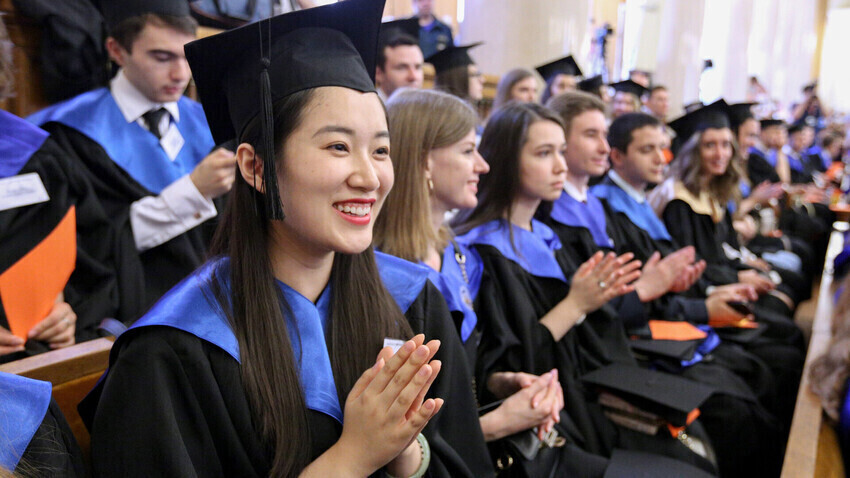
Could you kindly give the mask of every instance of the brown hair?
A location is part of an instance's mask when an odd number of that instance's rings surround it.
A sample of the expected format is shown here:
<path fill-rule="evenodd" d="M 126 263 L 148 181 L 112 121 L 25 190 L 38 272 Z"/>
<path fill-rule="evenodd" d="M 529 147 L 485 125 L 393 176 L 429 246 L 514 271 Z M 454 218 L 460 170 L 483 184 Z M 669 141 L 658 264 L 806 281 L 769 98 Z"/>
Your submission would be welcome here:
<path fill-rule="evenodd" d="M 0 14 L 0 100 L 14 96 L 14 68 L 12 51 L 14 46 L 10 39 L 9 35 L 2 18 Z"/>
<path fill-rule="evenodd" d="M 563 123 L 557 113 L 539 104 L 511 102 L 494 112 L 487 124 L 481 138 L 479 151 L 490 166 L 490 172 L 480 178 L 479 189 L 479 201 L 476 208 L 458 215 L 452 223 L 460 235 L 480 225 L 496 219 L 511 221 L 511 208 L 521 189 L 520 164 L 521 151 L 528 139 L 528 131 L 531 125 L 539 121 L 551 121 L 563 127 Z"/>
<path fill-rule="evenodd" d="M 469 94 L 469 65 L 463 65 L 447 69 L 435 75 L 434 89 L 446 92 L 467 101 L 470 101 Z"/>
<path fill-rule="evenodd" d="M 180 16 L 162 15 L 150 13 L 128 18 L 122 21 L 110 28 L 109 35 L 117 41 L 126 51 L 131 53 L 133 44 L 140 34 L 143 29 L 149 24 L 159 27 L 164 27 L 172 29 L 176 31 L 190 35 L 195 35 L 198 24 L 194 18 L 189 16 Z"/>
<path fill-rule="evenodd" d="M 255 424 L 273 459 L 269 476 L 297 476 L 310 460 L 310 443 L 307 413 L 291 342 L 299 339 L 288 335 L 285 317 L 291 318 L 291 311 L 280 289 L 276 285 L 269 254 L 270 221 L 260 193 L 244 181 L 237 179 L 230 194 L 226 208 L 213 240 L 211 254 L 230 258 L 230 291 L 225 285 L 227 271 L 222 268 L 215 271 L 210 286 L 216 301 L 228 318 L 240 348 L 242 380 Z M 412 335 L 409 325 L 379 277 L 372 248 L 351 256 L 336 252 L 329 282 L 331 286 L 329 330 L 327 334 L 332 369 L 339 398 L 342 402 L 361 373 L 372 365 L 385 337 L 408 337 Z M 298 92 L 276 102 L 274 106 L 274 139 L 278 151 L 284 151 L 283 145 L 298 126 L 315 93 L 312 89 Z M 262 140 L 258 120 L 247 127 L 240 141 L 257 146 Z"/>
<path fill-rule="evenodd" d="M 601 111 L 604 115 L 605 109 L 605 104 L 598 96 L 582 91 L 569 91 L 552 98 L 546 104 L 547 107 L 555 111 L 561 118 L 565 128 L 565 134 L 569 137 L 572 120 L 583 113 L 589 111 Z"/>
<path fill-rule="evenodd" d="M 497 89 L 493 104 L 493 109 L 495 110 L 507 104 L 512 100 L 511 91 L 515 84 L 529 77 L 534 77 L 534 73 L 529 70 L 522 68 L 517 68 L 509 71 L 501 77 L 497 85 Z"/>
<path fill-rule="evenodd" d="M 825 412 L 834 420 L 838 420 L 841 408 L 847 391 L 846 384 L 847 380 L 850 375 L 850 274 L 842 282 L 843 290 L 833 311 L 832 328 L 832 336 L 828 347 L 825 353 L 813 361 L 810 368 L 810 385 L 812 392 L 820 397 Z"/>
<path fill-rule="evenodd" d="M 702 159 L 699 147 L 704 131 L 699 131 L 689 138 L 671 163 L 668 173 L 668 177 L 673 177 L 682 182 L 686 189 L 698 197 L 702 189 Z M 736 137 L 730 131 L 732 146 L 732 157 L 726 170 L 723 175 L 714 177 L 709 180 L 707 190 L 712 198 L 724 205 L 730 200 L 736 200 L 740 197 L 739 182 L 743 175 Z"/>
<path fill-rule="evenodd" d="M 452 145 L 462 139 L 474 129 L 477 121 L 477 114 L 468 104 L 450 94 L 436 91 L 405 89 L 394 95 L 388 103 L 389 128 L 391 133 L 392 157 L 396 182 L 375 224 L 374 244 L 384 252 L 415 262 L 423 260 L 432 245 L 439 251 L 447 245 L 450 235 L 446 226 L 435 232 L 431 221 L 430 194 L 425 175 L 428 153 L 434 149 Z"/>

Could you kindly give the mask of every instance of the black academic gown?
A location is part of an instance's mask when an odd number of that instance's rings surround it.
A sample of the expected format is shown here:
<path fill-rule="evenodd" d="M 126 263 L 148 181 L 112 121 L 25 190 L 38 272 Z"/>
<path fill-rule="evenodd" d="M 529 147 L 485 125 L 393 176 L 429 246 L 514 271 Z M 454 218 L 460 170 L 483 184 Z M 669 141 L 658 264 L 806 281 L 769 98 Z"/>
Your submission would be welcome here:
<path fill-rule="evenodd" d="M 240 364 L 228 350 L 236 338 L 224 328 L 205 339 L 194 334 L 207 328 L 201 325 L 194 333 L 163 325 L 149 325 L 133 327 L 119 337 L 110 353 L 110 368 L 102 381 L 81 405 L 81 414 L 90 425 L 92 436 L 92 459 L 95 476 L 267 476 L 270 465 L 269 457 L 252 422 L 250 407 L 242 385 Z M 404 312 L 415 333 L 424 333 L 427 339 L 440 338 L 442 345 L 435 358 L 442 361 L 443 367 L 428 395 L 444 398 L 447 404 L 423 431 L 433 454 L 428 476 L 445 477 L 485 477 L 494 475 L 478 422 L 463 350 L 443 299 L 430 282 L 403 279 L 418 274 L 414 269 L 394 275 L 398 288 L 407 290 L 410 301 Z M 316 458 L 337 441 L 341 432 L 341 424 L 328 414 L 308 409 L 312 457 Z M 197 302 L 185 310 L 168 307 L 166 323 L 181 315 L 191 316 L 207 306 Z M 198 275 L 193 275 L 164 297 L 163 302 L 171 299 Z M 163 305 L 161 301 L 140 323 L 145 323 Z M 200 290 L 200 282 L 194 281 L 189 286 Z"/>
<path fill-rule="evenodd" d="M 718 455 L 721 476 L 729 476 L 739 473 L 745 474 L 759 471 L 749 465 L 750 451 L 742 450 L 735 442 L 735 437 L 742 439 L 749 434 L 747 441 L 760 441 L 765 463 L 770 463 L 773 471 L 778 469 L 782 455 L 781 439 L 773 439 L 769 444 L 759 437 L 780 435 L 782 431 L 781 423 L 761 404 L 764 400 L 770 405 L 775 398 L 775 385 L 769 369 L 761 360 L 732 344 L 721 343 L 712 350 L 708 359 L 686 367 L 671 367 L 667 364 L 652 362 L 644 364 L 664 369 L 695 381 L 715 386 L 719 390 L 701 408 L 701 421 L 710 435 Z M 564 224 L 550 217 L 550 225 L 564 245 L 562 249 L 567 257 L 562 260 L 566 274 L 573 274 L 580 263 L 585 261 L 599 250 L 606 250 L 598 245 L 588 229 Z M 701 317 L 694 322 L 704 324 L 705 306 L 702 300 L 669 295 L 647 304 L 652 317 L 676 320 Z M 606 220 L 614 214 L 604 202 L 606 221 L 606 229 L 615 246 L 619 243 L 626 253 L 631 251 L 628 242 L 623 243 L 614 221 Z M 636 328 L 641 324 L 627 324 L 621 320 L 617 325 L 625 340 L 628 328 Z M 762 476 L 771 476 L 771 472 Z"/>
<path fill-rule="evenodd" d="M 140 265 L 132 236 L 117 228 L 96 193 L 87 175 L 53 136 L 48 136 L 25 160 L 16 174 L 20 175 L 34 173 L 39 176 L 50 199 L 45 202 L 0 211 L 0 271 L 6 270 L 50 234 L 73 205 L 75 209 L 77 250 L 75 268 L 64 291 L 64 297 L 77 315 L 76 330 L 76 341 L 80 342 L 98 337 L 97 327 L 102 319 L 110 317 L 127 322 L 134 320 L 144 311 L 143 284 L 139 273 Z M 26 353 L 13 354 L 0 359 L 4 361 L 17 359 L 25 355 L 50 350 L 45 344 L 29 342 Z M 1 112 L 3 121 L 14 122 L 18 128 L 36 128 L 23 120 Z M 5 314 L 0 306 L 0 326 L 8 328 Z M 13 126 L 5 122 L 4 132 L 9 133 Z M 14 139 L 19 141 L 24 135 L 19 132 Z M 0 132 L 0 142 L 5 142 L 5 137 Z"/>
<path fill-rule="evenodd" d="M 572 421 L 564 424 L 568 439 L 584 450 L 595 455 L 610 456 L 616 447 L 666 455 L 711 470 L 713 466 L 664 433 L 650 436 L 615 426 L 604 414 L 593 392 L 580 380 L 584 374 L 616 362 L 628 367 L 637 366 L 628 350 L 622 329 L 615 326 L 616 320 L 609 308 L 593 313 L 581 324 L 574 327 L 560 341 L 555 341 L 548 329 L 539 323 L 540 319 L 568 294 L 569 285 L 562 280 L 532 274 L 492 245 L 472 244 L 482 260 L 483 274 L 475 305 L 482 334 L 475 374 L 478 385 L 478 397 L 484 404 L 494 399 L 483 385 L 492 373 L 503 371 L 522 371 L 539 375 L 557 367 L 564 394 L 565 406 L 564 411 Z M 564 258 L 562 254 L 556 254 L 559 264 Z"/>
<path fill-rule="evenodd" d="M 49 122 L 43 126 L 66 153 L 68 160 L 78 172 L 89 181 L 102 208 L 110 219 L 113 228 L 119 231 L 122 241 L 133 240 L 130 218 L 131 203 L 154 194 L 144 187 L 113 161 L 99 144 L 77 130 L 57 122 Z M 217 224 L 217 220 L 211 220 L 147 251 L 137 253 L 140 266 L 135 270 L 135 274 L 142 279 L 141 290 L 144 295 L 143 312 L 172 287 L 200 265 L 205 257 L 209 240 Z"/>

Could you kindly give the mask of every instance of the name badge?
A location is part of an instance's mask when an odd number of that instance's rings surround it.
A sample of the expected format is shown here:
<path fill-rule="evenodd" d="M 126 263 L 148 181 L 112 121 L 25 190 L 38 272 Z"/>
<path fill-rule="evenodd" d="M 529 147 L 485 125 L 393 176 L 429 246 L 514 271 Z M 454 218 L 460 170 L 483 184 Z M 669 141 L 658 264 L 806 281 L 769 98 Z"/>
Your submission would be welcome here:
<path fill-rule="evenodd" d="M 0 180 L 0 211 L 49 201 L 49 196 L 38 173 L 33 172 L 25 174 L 8 177 Z"/>
<path fill-rule="evenodd" d="M 392 347 L 393 354 L 397 353 L 400 348 L 404 345 L 405 341 L 397 339 L 389 338 L 385 338 L 383 343 L 383 347 Z"/>
<path fill-rule="evenodd" d="M 172 123 L 169 128 L 166 134 L 161 138 L 160 143 L 167 156 L 173 161 L 177 156 L 185 143 L 185 139 L 183 138 L 176 125 L 177 124 Z"/>

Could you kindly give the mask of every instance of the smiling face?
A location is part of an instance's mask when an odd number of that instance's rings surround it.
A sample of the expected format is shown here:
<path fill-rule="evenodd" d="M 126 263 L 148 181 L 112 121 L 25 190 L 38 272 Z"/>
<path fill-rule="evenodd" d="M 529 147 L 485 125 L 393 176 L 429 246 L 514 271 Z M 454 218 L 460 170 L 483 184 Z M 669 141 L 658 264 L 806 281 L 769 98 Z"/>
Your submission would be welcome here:
<path fill-rule="evenodd" d="M 753 118 L 748 118 L 739 126 L 738 133 L 738 144 L 743 156 L 746 157 L 750 148 L 756 146 L 758 142 L 761 130 L 759 121 Z"/>
<path fill-rule="evenodd" d="M 560 197 L 566 178 L 566 164 L 564 158 L 564 152 L 566 145 L 563 128 L 557 123 L 546 120 L 540 120 L 531 124 L 528 129 L 526 141 L 520 152 L 520 197 L 524 199 L 554 201 Z"/>
<path fill-rule="evenodd" d="M 283 237 L 299 242 L 304 249 L 351 254 L 360 253 L 371 244 L 374 221 L 394 182 L 393 169 L 389 154 L 389 139 L 385 113 L 376 94 L 364 93 L 341 87 L 319 87 L 305 110 L 300 124 L 287 139 L 282 149 L 278 179 L 281 200 L 286 217 L 284 221 L 273 223 Z"/>
<path fill-rule="evenodd" d="M 479 180 L 481 175 L 489 172 L 489 166 L 477 150 L 475 146 L 475 131 L 473 128 L 466 136 L 456 143 L 443 147 L 432 149 L 428 156 L 428 168 L 433 185 L 433 189 L 431 199 L 435 208 L 444 211 L 448 211 L 452 209 L 470 209 L 475 207 L 478 203 L 477 197 Z"/>
<path fill-rule="evenodd" d="M 701 133 L 698 149 L 701 160 L 701 172 L 712 176 L 721 176 L 726 172 L 733 154 L 733 136 L 730 128 L 708 128 Z"/>
<path fill-rule="evenodd" d="M 510 94 L 511 99 L 521 102 L 530 103 L 534 102 L 538 96 L 537 81 L 532 75 L 517 82 L 511 87 Z"/>
<path fill-rule="evenodd" d="M 604 113 L 597 110 L 588 110 L 574 117 L 571 121 L 567 137 L 567 143 L 566 160 L 570 176 L 579 179 L 582 183 L 591 177 L 603 175 L 607 171 L 610 148 L 607 139 L 607 128 Z"/>
<path fill-rule="evenodd" d="M 127 51 L 113 38 L 107 39 L 107 48 L 112 59 L 123 68 L 124 73 L 131 84 L 153 102 L 161 103 L 177 101 L 185 90 L 191 77 L 191 73 L 183 49 L 185 44 L 195 39 L 194 36 L 166 26 L 159 26 L 149 22 L 133 42 L 131 51 Z"/>
<path fill-rule="evenodd" d="M 650 125 L 633 130 L 631 134 L 632 139 L 628 146 L 625 154 L 618 150 L 611 151 L 611 159 L 617 172 L 625 181 L 638 190 L 644 190 L 649 183 L 658 183 L 663 182 L 665 161 L 664 150 L 670 142 L 661 126 Z"/>

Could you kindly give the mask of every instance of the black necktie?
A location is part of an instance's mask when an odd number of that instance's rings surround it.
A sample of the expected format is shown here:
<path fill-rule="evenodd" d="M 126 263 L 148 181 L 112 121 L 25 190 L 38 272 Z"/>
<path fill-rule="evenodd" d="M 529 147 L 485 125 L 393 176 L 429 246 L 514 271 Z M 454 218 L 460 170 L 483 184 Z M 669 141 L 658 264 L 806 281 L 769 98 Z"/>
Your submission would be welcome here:
<path fill-rule="evenodd" d="M 151 110 L 143 114 L 142 117 L 148 129 L 157 139 L 161 139 L 160 124 L 162 117 L 168 113 L 164 108 L 160 108 L 155 110 Z"/>

